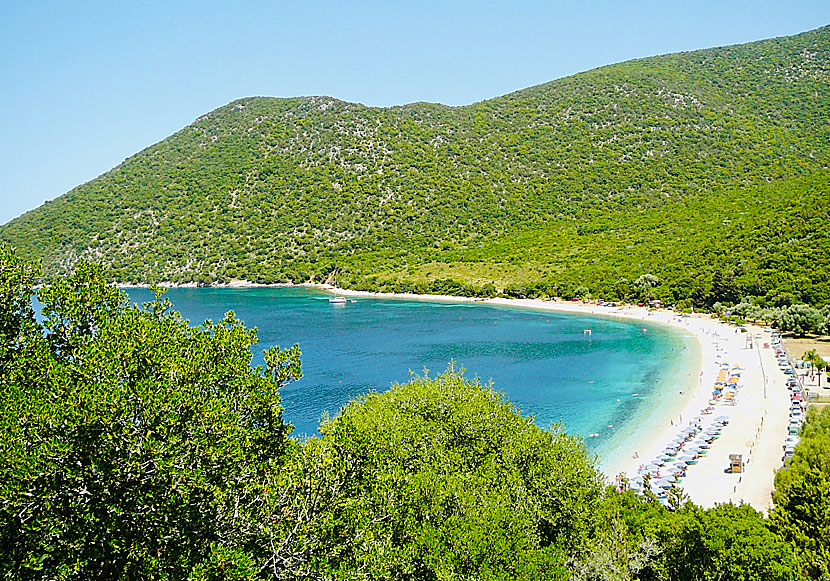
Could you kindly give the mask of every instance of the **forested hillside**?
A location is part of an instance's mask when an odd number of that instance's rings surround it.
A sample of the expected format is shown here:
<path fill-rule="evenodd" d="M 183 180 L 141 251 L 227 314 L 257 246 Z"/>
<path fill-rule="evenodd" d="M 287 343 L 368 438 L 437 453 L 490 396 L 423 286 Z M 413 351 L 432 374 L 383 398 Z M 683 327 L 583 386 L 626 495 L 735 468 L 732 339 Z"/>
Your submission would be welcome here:
<path fill-rule="evenodd" d="M 662 298 L 704 305 L 724 280 L 735 297 L 791 295 L 797 300 L 821 305 L 830 302 L 830 239 L 825 225 L 830 221 L 830 26 L 800 35 L 736 46 L 642 59 L 598 69 L 464 107 L 419 103 L 393 108 L 372 108 L 327 97 L 241 99 L 205 115 L 178 133 L 126 160 L 114 169 L 0 228 L 0 239 L 19 249 L 22 256 L 42 258 L 45 275 L 67 272 L 80 257 L 104 262 L 121 282 L 222 282 L 237 278 L 260 282 L 322 280 L 338 269 L 340 282 L 357 288 L 455 290 L 455 281 L 483 289 L 545 288 L 564 296 L 578 292 L 612 297 L 644 273 L 659 278 Z"/>

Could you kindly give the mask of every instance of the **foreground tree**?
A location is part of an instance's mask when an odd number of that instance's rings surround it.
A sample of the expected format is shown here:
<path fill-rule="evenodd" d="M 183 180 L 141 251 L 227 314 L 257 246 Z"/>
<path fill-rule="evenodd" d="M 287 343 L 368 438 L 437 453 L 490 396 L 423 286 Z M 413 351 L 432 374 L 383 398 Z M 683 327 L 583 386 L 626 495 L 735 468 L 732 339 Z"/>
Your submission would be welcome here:
<path fill-rule="evenodd" d="M 830 408 L 825 408 L 819 413 L 815 408 L 811 408 L 802 431 L 802 437 L 788 466 L 777 473 L 775 482 L 776 490 L 773 496 L 775 507 L 770 516 L 771 525 L 780 535 L 789 541 L 801 559 L 803 570 L 811 579 L 830 580 Z"/>
<path fill-rule="evenodd" d="M 251 369 L 251 348 L 257 337 L 229 313 L 222 321 L 193 328 L 159 298 L 141 307 L 130 306 L 122 293 L 107 285 L 100 267 L 81 263 L 72 276 L 40 291 L 45 322 L 38 325 L 30 306 L 32 274 L 5 248 L 0 256 L 0 272 L 15 274 L 2 282 L 2 331 L 0 351 L 0 427 L 3 433 L 0 443 L 0 525 L 3 541 L 0 551 L 0 569 L 5 576 L 17 578 L 185 578 L 222 562 L 229 570 L 250 571 L 262 551 L 249 523 L 258 516 L 260 500 L 270 474 L 278 471 L 292 445 L 288 438 L 290 427 L 283 422 L 278 388 L 300 375 L 299 349 L 265 351 L 267 369 Z"/>
<path fill-rule="evenodd" d="M 595 525 L 594 516 L 601 501 L 601 481 L 579 441 L 557 430 L 546 432 L 516 413 L 501 394 L 450 369 L 433 380 L 422 376 L 382 394 L 371 394 L 349 406 L 321 427 L 322 437 L 306 444 L 315 477 L 327 480 L 325 502 L 317 508 L 315 539 L 324 539 L 328 546 L 312 576 L 320 578 L 506 579 L 567 578 L 566 555 L 579 549 Z"/>

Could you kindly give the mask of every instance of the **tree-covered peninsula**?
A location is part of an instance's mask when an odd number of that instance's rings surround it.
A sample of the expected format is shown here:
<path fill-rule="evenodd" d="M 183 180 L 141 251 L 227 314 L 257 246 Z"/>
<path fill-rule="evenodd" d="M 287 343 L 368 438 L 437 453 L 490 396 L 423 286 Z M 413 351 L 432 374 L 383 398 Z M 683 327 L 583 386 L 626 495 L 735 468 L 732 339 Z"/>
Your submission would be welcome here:
<path fill-rule="evenodd" d="M 432 291 L 460 294 L 543 294 L 626 298 L 641 275 L 657 278 L 656 297 L 699 307 L 751 297 L 759 303 L 794 302 L 821 306 L 830 301 L 830 242 L 826 225 L 830 219 L 830 27 L 801 34 L 743 45 L 648 58 L 608 66 L 460 108 L 424 103 L 377 109 L 328 97 L 240 99 L 203 116 L 174 135 L 134 155 L 109 172 L 0 227 L 0 238 L 28 258 L 41 258 L 46 277 L 68 272 L 81 257 L 106 264 L 119 282 L 223 282 L 242 278 L 260 283 L 322 281 L 337 271 L 340 284 L 362 289 Z"/>

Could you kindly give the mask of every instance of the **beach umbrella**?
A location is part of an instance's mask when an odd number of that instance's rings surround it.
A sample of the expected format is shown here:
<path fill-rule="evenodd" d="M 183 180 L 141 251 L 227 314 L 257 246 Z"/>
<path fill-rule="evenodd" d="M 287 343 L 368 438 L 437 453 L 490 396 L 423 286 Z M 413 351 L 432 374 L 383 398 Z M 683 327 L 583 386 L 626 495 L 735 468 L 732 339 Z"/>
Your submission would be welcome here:
<path fill-rule="evenodd" d="M 715 417 L 715 421 L 722 422 L 725 424 L 728 423 L 729 418 L 727 417 L 729 416 L 722 415 L 716 418 Z"/>
<path fill-rule="evenodd" d="M 662 467 L 663 462 L 660 461 L 655 459 L 652 463 L 647 464 L 646 467 L 647 468 L 651 470 L 658 470 Z"/>

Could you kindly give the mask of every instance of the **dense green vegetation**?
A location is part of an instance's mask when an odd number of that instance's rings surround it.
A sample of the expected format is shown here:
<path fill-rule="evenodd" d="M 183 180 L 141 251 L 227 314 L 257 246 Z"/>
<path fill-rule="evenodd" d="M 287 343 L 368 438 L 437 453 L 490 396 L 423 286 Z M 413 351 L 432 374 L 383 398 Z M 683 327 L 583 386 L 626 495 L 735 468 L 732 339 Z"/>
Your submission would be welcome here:
<path fill-rule="evenodd" d="M 124 282 L 222 282 L 237 278 L 260 282 L 324 280 L 337 270 L 339 283 L 357 288 L 479 294 L 536 292 L 614 298 L 634 294 L 633 284 L 644 275 L 657 276 L 656 297 L 698 308 L 743 300 L 773 304 L 783 295 L 820 308 L 830 302 L 830 236 L 828 232 L 830 185 L 830 28 L 744 45 L 642 59 L 598 69 L 460 108 L 423 103 L 380 109 L 320 97 L 286 99 L 244 98 L 199 118 L 192 125 L 132 157 L 114 169 L 0 228 L 0 238 L 29 258 L 42 258 L 46 276 L 67 272 L 80 257 L 108 264 L 115 279 Z"/>
<path fill-rule="evenodd" d="M 770 516 L 773 527 L 796 548 L 805 571 L 813 579 L 830 579 L 830 407 L 826 407 L 819 413 L 814 407 L 808 410 L 807 420 L 802 430 L 801 439 L 786 469 L 778 472 L 775 483 L 776 491 L 773 497 L 776 507 Z"/>
<path fill-rule="evenodd" d="M 360 579 L 441 580 L 466 579 L 681 580 L 784 580 L 827 579 L 830 412 L 809 415 L 797 453 L 777 481 L 776 508 L 768 520 L 748 506 L 725 505 L 704 511 L 675 493 L 668 504 L 606 486 L 580 442 L 555 426 L 545 431 L 519 415 L 498 391 L 465 378 L 452 367 L 436 378 L 417 377 L 384 393 L 369 393 L 321 424 L 321 436 L 302 441 L 293 440 L 281 414 L 279 387 L 300 376 L 299 348 L 266 350 L 266 369 L 251 367 L 251 349 L 257 338 L 229 313 L 223 321 L 190 328 L 162 297 L 138 307 L 108 285 L 102 267 L 81 262 L 73 274 L 37 291 L 45 318 L 39 323 L 30 305 L 36 270 L 0 245 L 0 553 L 0 577 L 19 579 Z"/>

